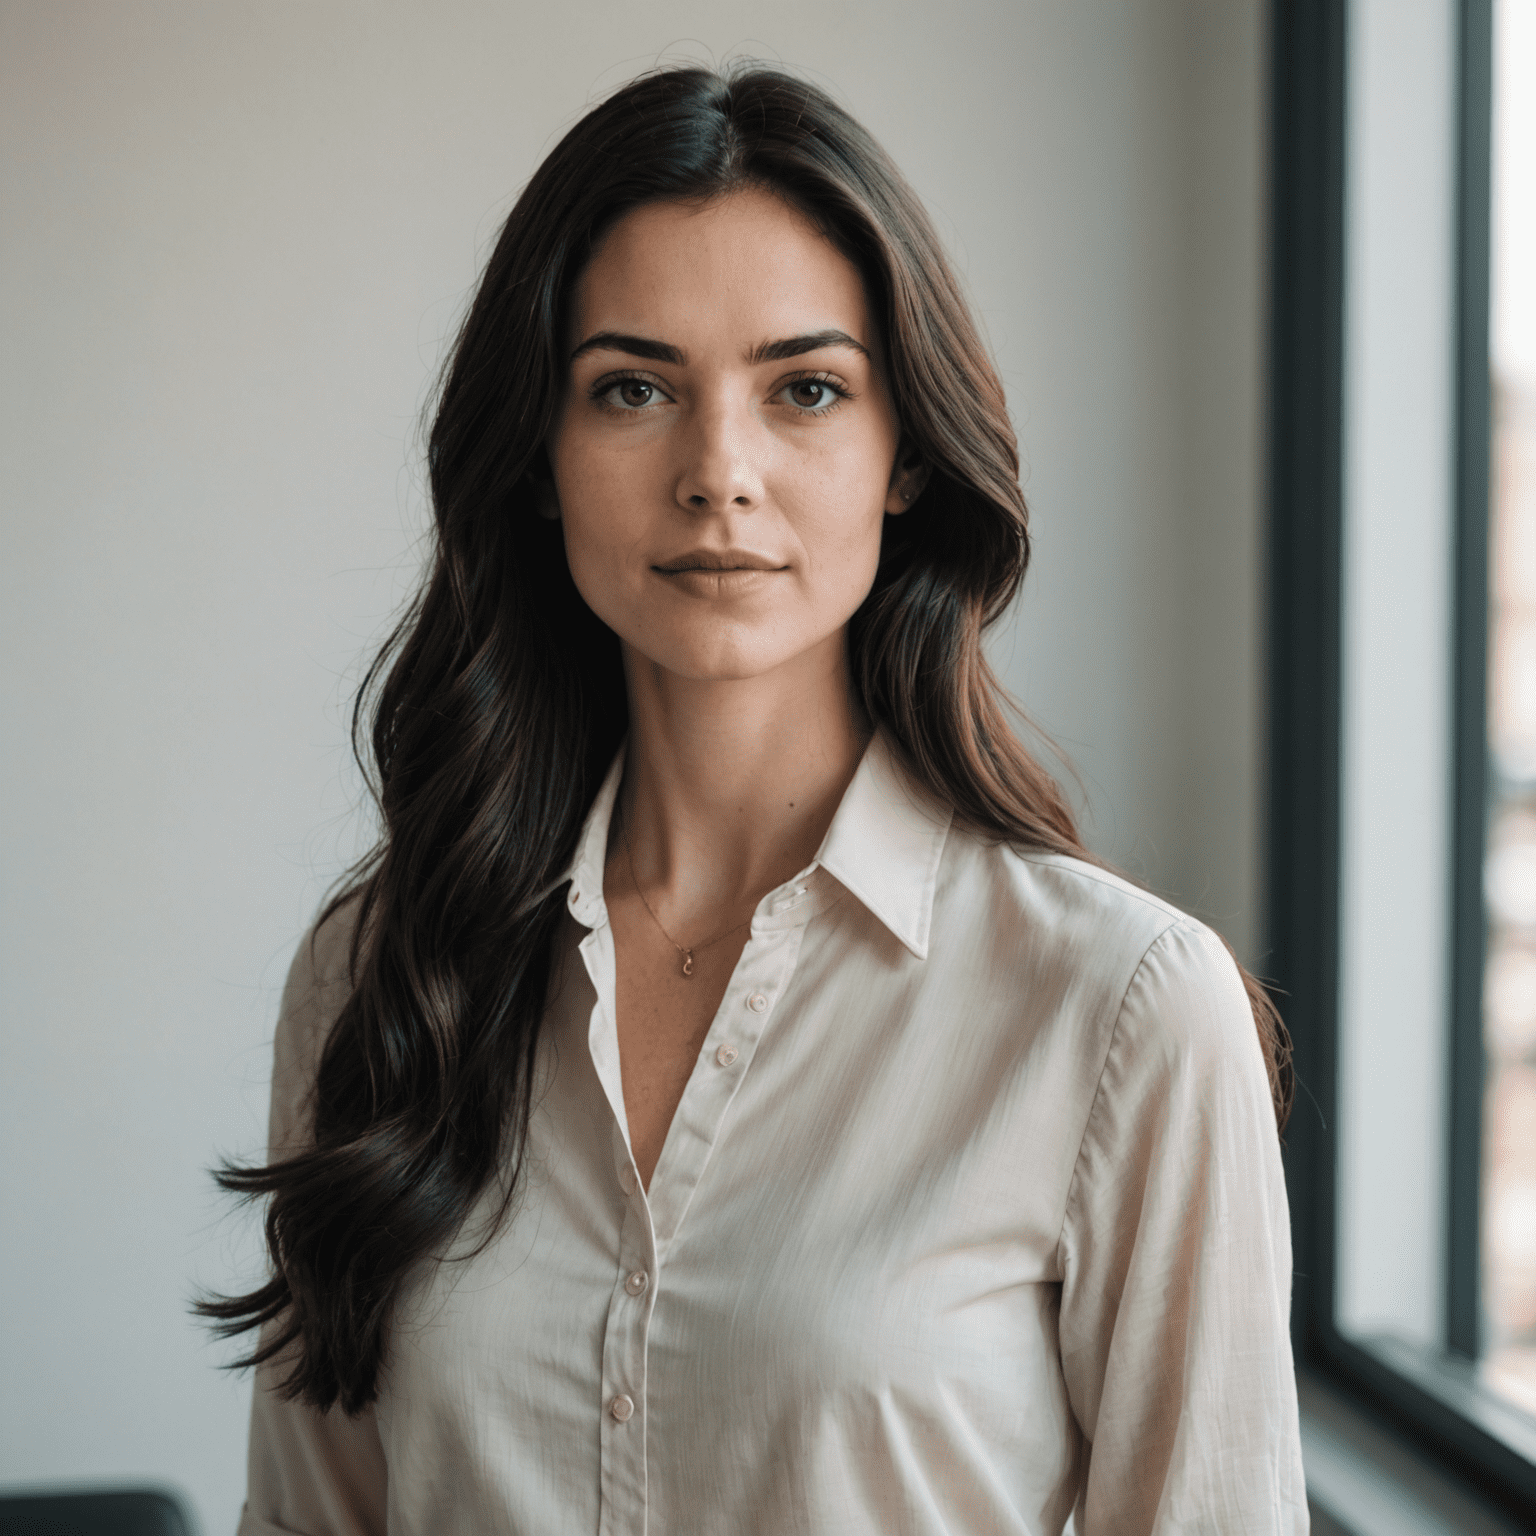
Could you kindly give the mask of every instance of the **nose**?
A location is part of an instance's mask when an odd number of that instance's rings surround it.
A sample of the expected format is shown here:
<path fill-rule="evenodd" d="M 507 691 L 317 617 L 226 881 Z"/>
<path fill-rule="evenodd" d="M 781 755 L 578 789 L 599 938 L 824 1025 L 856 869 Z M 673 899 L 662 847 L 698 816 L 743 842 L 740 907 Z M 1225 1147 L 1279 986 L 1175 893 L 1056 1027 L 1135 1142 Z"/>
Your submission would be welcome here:
<path fill-rule="evenodd" d="M 751 510 L 762 503 L 763 495 L 761 430 L 750 407 L 721 396 L 702 402 L 693 413 L 688 428 L 681 436 L 682 455 L 675 492 L 677 503 L 696 513 Z"/>

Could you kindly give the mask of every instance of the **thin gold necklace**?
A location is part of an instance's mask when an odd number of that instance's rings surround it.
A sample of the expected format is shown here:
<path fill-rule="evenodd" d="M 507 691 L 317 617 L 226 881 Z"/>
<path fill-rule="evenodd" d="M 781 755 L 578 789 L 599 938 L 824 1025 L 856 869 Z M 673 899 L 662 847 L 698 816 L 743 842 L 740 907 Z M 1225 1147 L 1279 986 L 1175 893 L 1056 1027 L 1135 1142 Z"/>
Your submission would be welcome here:
<path fill-rule="evenodd" d="M 687 947 L 677 943 L 666 930 L 646 899 L 636 877 L 633 865 L 627 825 L 623 830 L 624 850 L 628 872 L 635 891 L 659 932 L 678 952 L 682 960 L 681 973 L 686 978 L 692 978 L 695 952 L 706 949 L 750 924 L 750 917 L 697 946 Z"/>

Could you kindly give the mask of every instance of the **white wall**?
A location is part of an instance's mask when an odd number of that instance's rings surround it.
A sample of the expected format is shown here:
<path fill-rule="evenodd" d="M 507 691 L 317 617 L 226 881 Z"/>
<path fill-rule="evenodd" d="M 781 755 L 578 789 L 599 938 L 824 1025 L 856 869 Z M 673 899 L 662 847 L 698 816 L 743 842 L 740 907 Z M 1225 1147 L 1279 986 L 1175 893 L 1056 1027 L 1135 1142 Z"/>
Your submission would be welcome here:
<path fill-rule="evenodd" d="M 215 1370 L 221 1356 L 184 1314 L 192 1286 L 250 1280 L 258 1262 L 249 1223 L 220 1214 L 204 1166 L 259 1147 L 275 994 L 296 936 L 359 837 L 343 725 L 359 661 L 411 583 L 423 519 L 414 426 L 445 339 L 518 185 L 585 103 L 669 51 L 756 52 L 812 70 L 883 138 L 938 214 L 996 348 L 1028 460 L 1038 550 L 1023 609 L 997 646 L 1013 686 L 1083 771 L 1095 844 L 1212 916 L 1250 952 L 1257 918 L 1261 50 L 1258 0 L 1008 0 L 941 5 L 850 0 L 625 4 L 198 3 L 7 0 L 0 4 L 0 304 L 4 310 L 0 625 L 4 626 L 3 880 L 3 1304 L 0 1308 L 0 1482 L 127 1476 L 166 1478 L 188 1490 L 210 1532 L 231 1529 L 241 1497 L 246 1383 Z"/>

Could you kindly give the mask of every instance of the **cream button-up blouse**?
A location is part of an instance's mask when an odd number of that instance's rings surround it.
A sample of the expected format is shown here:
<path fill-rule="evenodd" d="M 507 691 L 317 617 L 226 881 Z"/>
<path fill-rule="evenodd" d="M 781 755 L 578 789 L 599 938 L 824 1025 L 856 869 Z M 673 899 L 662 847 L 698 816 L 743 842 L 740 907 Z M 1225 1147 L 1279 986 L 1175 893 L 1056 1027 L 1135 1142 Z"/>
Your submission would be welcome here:
<path fill-rule="evenodd" d="M 1055 1536 L 1075 1513 L 1076 1533 L 1304 1533 L 1307 1519 L 1287 1321 L 1290 1262 L 1286 1200 L 1264 1066 L 1239 974 L 1215 936 L 1170 906 L 1083 861 L 992 846 L 961 829 L 910 780 L 877 734 L 809 868 L 764 898 L 666 1138 L 649 1193 L 639 1184 L 628 1144 L 615 1025 L 615 957 L 603 896 L 604 851 L 622 764 L 616 763 L 591 809 L 571 871 L 567 904 L 584 935 L 567 957 L 544 1026 L 526 1186 L 509 1222 L 477 1258 L 425 1266 L 398 1306 L 378 1403 L 354 1420 L 284 1402 L 258 1372 L 243 1536 L 396 1532 L 400 1536 L 896 1536 Z M 325 1032 L 345 997 L 346 925 L 333 921 L 295 960 L 277 1030 L 271 1137 L 280 1151 L 306 1135 L 307 1095 Z"/>

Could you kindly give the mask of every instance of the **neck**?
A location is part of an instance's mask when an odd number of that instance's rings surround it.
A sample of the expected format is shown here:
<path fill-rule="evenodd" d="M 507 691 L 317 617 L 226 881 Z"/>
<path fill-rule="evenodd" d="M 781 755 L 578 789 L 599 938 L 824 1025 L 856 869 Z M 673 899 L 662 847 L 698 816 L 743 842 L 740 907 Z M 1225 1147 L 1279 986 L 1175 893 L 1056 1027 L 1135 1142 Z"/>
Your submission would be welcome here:
<path fill-rule="evenodd" d="M 736 911 L 795 874 L 812 859 L 870 737 L 850 687 L 844 634 L 840 633 L 767 676 L 731 681 L 697 681 L 666 672 L 625 646 L 631 724 L 620 810 L 639 882 L 682 924 L 713 912 Z"/>

